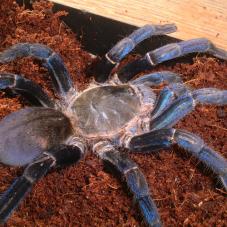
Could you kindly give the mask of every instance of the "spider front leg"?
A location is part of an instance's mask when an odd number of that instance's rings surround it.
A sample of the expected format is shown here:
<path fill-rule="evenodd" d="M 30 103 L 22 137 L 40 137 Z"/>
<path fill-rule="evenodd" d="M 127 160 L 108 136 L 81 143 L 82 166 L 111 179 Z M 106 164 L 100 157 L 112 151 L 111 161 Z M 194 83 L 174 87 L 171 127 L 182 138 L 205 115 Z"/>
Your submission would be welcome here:
<path fill-rule="evenodd" d="M 136 201 L 140 209 L 145 221 L 148 226 L 156 227 L 160 227 L 161 223 L 159 215 L 155 204 L 153 200 L 151 199 L 149 189 L 145 177 L 139 169 L 136 163 L 129 159 L 126 154 L 123 154 L 117 150 L 110 144 L 107 142 L 101 142 L 95 145 L 94 149 L 98 156 L 106 163 L 114 168 L 123 178 L 126 182 Z"/>
<path fill-rule="evenodd" d="M 175 32 L 177 28 L 174 24 L 168 24 L 164 25 L 146 25 L 136 30 L 131 34 L 127 37 L 119 41 L 110 51 L 106 53 L 106 55 L 102 57 L 101 61 L 96 65 L 96 80 L 99 82 L 105 82 L 108 78 L 109 74 L 111 71 L 116 65 L 118 63 L 129 53 L 135 48 L 135 46 L 144 40 L 157 35 L 162 35 L 170 33 Z"/>
<path fill-rule="evenodd" d="M 30 101 L 34 104 L 36 105 L 38 104 L 44 107 L 47 107 L 54 108 L 55 106 L 54 102 L 50 99 L 48 95 L 44 92 L 40 86 L 34 82 L 23 77 L 19 75 L 6 73 L 0 73 L 0 90 L 5 89 L 9 89 L 23 95 L 24 96 Z"/>
<path fill-rule="evenodd" d="M 22 176 L 16 179 L 7 191 L 1 195 L 0 200 L 0 223 L 5 223 L 12 212 L 16 209 L 20 202 L 32 188 L 35 183 L 41 178 L 47 174 L 51 168 L 56 167 L 60 167 L 73 164 L 79 161 L 83 155 L 84 150 L 77 146 L 67 145 L 59 145 L 59 146 L 51 148 L 42 154 L 26 167 Z"/>
<path fill-rule="evenodd" d="M 151 69 L 158 64 L 169 60 L 184 56 L 184 55 L 197 52 L 204 53 L 208 53 L 223 60 L 227 60 L 227 51 L 217 48 L 213 43 L 208 40 L 204 38 L 200 38 L 198 39 L 194 39 L 177 43 L 168 44 L 159 48 L 149 52 L 143 57 L 132 62 L 128 64 L 117 72 L 118 77 L 120 81 L 128 81 L 134 77 L 134 76 L 142 71 Z"/>
<path fill-rule="evenodd" d="M 194 134 L 184 130 L 174 129 L 170 128 L 168 129 L 161 129 L 133 137 L 126 142 L 126 147 L 135 152 L 139 152 L 143 153 L 148 152 L 152 152 L 152 151 L 164 148 L 169 148 L 173 144 L 177 143 L 179 147 L 183 148 L 194 156 L 200 161 L 202 162 L 208 167 L 216 174 L 217 174 L 222 184 L 227 192 L 227 160 L 219 154 L 207 146 L 202 139 L 198 136 Z"/>
<path fill-rule="evenodd" d="M 160 115 L 172 102 L 174 100 L 175 96 L 178 97 L 189 92 L 189 89 L 184 85 L 180 76 L 181 75 L 168 71 L 160 71 L 162 72 L 158 72 L 145 75 L 138 78 L 129 82 L 131 84 L 138 87 L 139 86 L 155 86 L 160 85 L 164 82 L 169 84 L 169 86 L 167 86 L 163 89 L 161 91 L 158 97 L 154 106 L 154 108 L 151 114 L 151 118 L 153 119 Z"/>
<path fill-rule="evenodd" d="M 181 119 L 185 116 L 192 111 L 197 103 L 206 104 L 223 105 L 227 105 L 227 90 L 221 90 L 214 88 L 205 88 L 201 89 L 195 90 L 191 92 L 187 92 L 181 96 L 176 100 L 156 118 L 152 120 L 151 119 L 150 128 L 152 130 L 157 130 L 162 128 L 166 128 L 170 127 L 174 125 Z"/>
<path fill-rule="evenodd" d="M 141 84 L 149 86 L 156 86 L 160 85 L 164 82 L 169 83 L 167 84 L 176 83 L 182 83 L 182 80 L 179 74 L 169 71 L 159 71 L 161 72 L 157 72 L 144 75 L 138 78 L 131 81 L 130 80 L 130 84 L 135 85 L 139 85 Z M 128 82 L 123 80 L 122 82 Z"/>
<path fill-rule="evenodd" d="M 64 65 L 63 61 L 60 56 L 48 47 L 44 45 L 40 44 L 32 43 L 34 44 L 28 43 L 20 43 L 12 46 L 4 51 L 0 53 L 0 63 L 5 63 L 10 62 L 14 60 L 19 57 L 25 57 L 30 56 L 38 59 L 42 61 L 44 67 L 48 68 L 49 72 L 50 70 L 52 80 L 54 84 L 56 91 L 59 93 L 61 97 L 66 98 L 68 92 L 74 90 L 74 87 L 68 71 Z"/>
<path fill-rule="evenodd" d="M 186 96 L 186 95 L 190 94 L 190 90 L 182 83 L 174 83 L 170 85 L 163 88 L 160 93 L 156 100 L 156 102 L 152 111 L 150 115 L 151 119 L 152 120 L 156 118 L 162 114 L 168 107 L 170 107 L 174 99 L 182 96 Z"/>

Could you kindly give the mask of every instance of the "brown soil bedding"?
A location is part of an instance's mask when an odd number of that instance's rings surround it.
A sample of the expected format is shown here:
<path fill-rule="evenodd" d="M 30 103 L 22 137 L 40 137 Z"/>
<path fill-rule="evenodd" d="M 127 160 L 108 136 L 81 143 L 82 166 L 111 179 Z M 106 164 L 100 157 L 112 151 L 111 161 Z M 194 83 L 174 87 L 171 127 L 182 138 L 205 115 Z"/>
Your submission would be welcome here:
<path fill-rule="evenodd" d="M 103 164 L 93 155 L 89 155 L 76 166 L 52 172 L 40 181 L 22 203 L 17 211 L 13 213 L 6 226 L 144 226 L 137 208 L 133 205 L 131 196 L 129 196 L 126 187 L 120 183 L 118 179 L 103 171 Z M 182 150 L 175 146 L 168 151 L 161 151 L 152 155 L 130 154 L 131 158 L 137 162 L 146 176 L 153 196 L 157 204 L 160 215 L 165 226 L 223 226 L 227 223 L 227 204 L 226 195 L 217 184 L 215 177 L 212 173 Z M 85 72 L 88 65 L 92 61 L 89 56 L 82 48 L 72 32 L 61 23 L 59 17 L 66 13 L 60 12 L 55 14 L 51 13 L 51 4 L 44 1 L 35 4 L 32 12 L 19 7 L 11 0 L 2 0 L 0 7 L 0 51 L 18 42 L 38 42 L 48 45 L 63 57 L 65 63 L 78 87 L 83 90 L 89 81 L 85 76 Z M 227 107 L 203 106 L 199 105 L 194 112 L 179 123 L 177 127 L 186 129 L 203 137 L 207 144 L 222 154 L 227 158 Z M 227 89 L 227 63 L 210 57 L 195 57 L 192 64 L 187 63 L 177 63 L 173 66 L 159 66 L 153 71 L 164 70 L 169 70 L 180 73 L 187 84 L 195 88 L 212 87 Z M 27 58 L 7 64 L 0 65 L 0 72 L 7 72 L 20 73 L 42 85 L 49 94 L 53 95 L 51 84 L 47 71 L 39 65 L 37 61 Z M 20 97 L 0 91 L 0 119 L 8 114 L 19 109 L 28 104 Z M 22 169 L 0 165 L 0 192 L 5 191 L 15 177 L 22 173 Z"/>

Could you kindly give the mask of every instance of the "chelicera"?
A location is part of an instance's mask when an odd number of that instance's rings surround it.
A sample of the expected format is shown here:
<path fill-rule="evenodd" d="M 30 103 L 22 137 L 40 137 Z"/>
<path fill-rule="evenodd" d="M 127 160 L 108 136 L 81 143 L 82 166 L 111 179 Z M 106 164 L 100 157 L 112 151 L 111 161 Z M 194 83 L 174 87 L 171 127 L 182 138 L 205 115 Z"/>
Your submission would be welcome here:
<path fill-rule="evenodd" d="M 194 52 L 206 52 L 227 61 L 227 52 L 217 48 L 207 39 L 197 39 L 166 45 L 155 50 L 149 52 L 143 57 L 127 64 L 121 69 L 111 73 L 118 64 L 138 43 L 152 36 L 165 34 L 176 31 L 176 27 L 173 23 L 165 25 L 147 25 L 136 30 L 130 35 L 117 43 L 99 62 L 96 66 L 96 80 L 84 91 L 78 92 L 72 82 L 69 74 L 60 56 L 47 47 L 41 44 L 19 43 L 0 53 L 0 64 L 12 61 L 19 57 L 31 56 L 38 59 L 49 69 L 55 89 L 59 96 L 60 100 L 53 100 L 35 83 L 19 75 L 4 73 L 0 73 L 0 88 L 12 90 L 23 95 L 40 107 L 28 107 L 6 116 L 0 123 L 0 161 L 6 165 L 19 166 L 25 166 L 24 172 L 0 198 L 0 219 L 2 223 L 6 222 L 10 215 L 34 184 L 53 167 L 69 165 L 77 162 L 87 154 L 90 149 L 102 160 L 117 170 L 126 182 L 136 201 L 147 225 L 152 226 L 161 226 L 161 221 L 155 204 L 150 194 L 146 180 L 136 163 L 128 158 L 121 148 L 127 148 L 130 152 L 149 153 L 159 149 L 168 148 L 173 144 L 177 144 L 192 154 L 210 168 L 217 175 L 223 186 L 227 191 L 227 161 L 219 154 L 207 146 L 201 138 L 191 132 L 172 128 L 176 123 L 193 110 L 197 103 L 221 105 L 227 105 L 227 90 L 220 90 L 213 88 L 206 88 L 194 90 L 188 88 L 183 84 L 179 75 L 166 71 L 149 74 L 133 79 L 135 75 L 143 70 L 149 69 L 162 62 Z M 151 88 L 163 82 L 168 83 L 157 96 Z"/>

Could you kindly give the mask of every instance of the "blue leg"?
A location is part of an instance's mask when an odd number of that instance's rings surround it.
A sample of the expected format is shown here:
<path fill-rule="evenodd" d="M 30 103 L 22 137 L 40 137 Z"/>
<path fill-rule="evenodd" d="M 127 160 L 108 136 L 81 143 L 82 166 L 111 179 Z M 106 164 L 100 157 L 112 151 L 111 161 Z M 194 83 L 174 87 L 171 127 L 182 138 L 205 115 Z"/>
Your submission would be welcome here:
<path fill-rule="evenodd" d="M 5 89 L 10 89 L 15 92 L 21 94 L 34 104 L 38 104 L 45 107 L 49 107 L 54 108 L 54 103 L 44 91 L 43 91 L 41 87 L 32 81 L 25 78 L 19 75 L 6 73 L 0 73 L 0 90 Z"/>
<path fill-rule="evenodd" d="M 121 40 L 106 54 L 106 58 L 111 62 L 118 63 L 129 53 L 134 49 L 136 45 L 140 43 L 144 40 L 150 38 L 150 37 L 160 35 L 172 33 L 176 31 L 177 29 L 175 25 L 176 24 L 167 24 L 165 25 L 146 25 L 138 29 L 131 34 L 127 37 Z"/>
<path fill-rule="evenodd" d="M 137 86 L 141 85 L 152 86 L 156 86 L 161 84 L 165 82 L 169 84 L 169 86 L 164 88 L 160 93 L 156 101 L 154 109 L 151 114 L 151 118 L 153 119 L 160 115 L 172 102 L 174 98 L 174 96 L 178 97 L 184 94 L 188 91 L 188 88 L 182 83 L 182 79 L 181 78 L 178 74 L 168 71 L 160 71 L 162 72 L 158 72 L 149 74 L 142 76 L 137 79 L 131 81 L 130 83 L 133 85 Z"/>
<path fill-rule="evenodd" d="M 148 186 L 145 177 L 139 169 L 135 162 L 134 162 L 127 157 L 125 153 L 118 152 L 114 147 L 108 144 L 103 146 L 99 146 L 99 148 L 95 150 L 100 158 L 106 163 L 110 166 L 117 170 L 126 182 L 134 197 L 134 198 L 138 205 L 140 209 L 145 221 L 148 226 L 156 227 L 160 227 L 161 223 L 159 215 L 155 204 L 151 198 Z"/>
<path fill-rule="evenodd" d="M 187 92 L 182 96 L 181 96 L 175 101 L 159 116 L 150 122 L 150 129 L 153 130 L 158 130 L 158 129 L 171 127 L 193 110 L 195 106 L 197 103 L 208 104 L 223 105 L 227 105 L 227 90 L 220 90 L 213 88 L 202 88 L 204 89 L 199 89 L 191 92 Z"/>
<path fill-rule="evenodd" d="M 224 105 L 227 105 L 227 90 L 221 90 L 214 88 L 201 88 L 203 89 L 194 90 L 192 94 L 194 99 L 198 102 L 204 104 Z"/>
<path fill-rule="evenodd" d="M 144 75 L 136 79 L 131 81 L 130 83 L 133 85 L 138 85 L 143 84 L 149 86 L 156 86 L 160 85 L 164 82 L 169 83 L 167 84 L 176 83 L 181 83 L 182 81 L 182 80 L 179 74 L 169 71 L 159 71 L 161 72 L 157 72 Z M 124 80 L 121 82 L 125 82 Z"/>
<path fill-rule="evenodd" d="M 7 191 L 3 193 L 3 194 L 0 198 L 0 223 L 5 223 L 13 211 L 17 208 L 19 204 L 26 195 L 32 188 L 35 183 L 41 178 L 48 173 L 51 168 L 55 166 L 60 167 L 67 165 L 73 164 L 80 160 L 82 156 L 83 152 L 79 147 L 67 145 L 59 145 L 61 146 L 50 149 L 32 162 L 32 163 L 27 166 L 22 176 L 16 179 Z"/>
<path fill-rule="evenodd" d="M 153 111 L 151 113 L 151 119 L 155 119 L 156 118 L 171 104 L 174 99 L 174 92 L 168 87 L 166 87 L 162 89 L 158 97 L 157 98 Z"/>
<path fill-rule="evenodd" d="M 177 144 L 182 148 L 183 148 L 189 152 L 208 167 L 216 174 L 217 174 L 222 184 L 227 192 L 227 160 L 219 154 L 207 146 L 201 138 L 196 135 L 184 130 L 174 129 L 170 128 L 168 129 L 162 129 L 133 137 L 127 144 L 127 148 L 136 152 L 149 152 L 163 148 L 169 148 L 173 144 Z"/>
<path fill-rule="evenodd" d="M 173 24 L 167 24 L 165 25 L 146 25 L 136 30 L 131 34 L 127 37 L 121 40 L 104 56 L 96 67 L 96 76 L 97 74 L 96 80 L 99 82 L 103 82 L 107 80 L 109 75 L 109 74 L 115 65 L 120 62 L 123 58 L 135 48 L 135 46 L 144 40 L 149 38 L 153 36 L 166 34 L 171 33 L 176 31 L 176 26 Z"/>
<path fill-rule="evenodd" d="M 172 103 L 174 99 L 180 97 L 180 96 L 184 96 L 188 94 L 190 94 L 190 90 L 182 83 L 173 83 L 168 86 L 164 87 L 157 98 L 154 108 L 150 115 L 152 120 L 156 118 L 162 114 Z"/>
<path fill-rule="evenodd" d="M 74 89 L 72 81 L 70 77 L 69 73 L 64 65 L 63 61 L 59 55 L 54 52 L 48 47 L 44 45 L 40 44 L 32 43 L 34 44 L 28 43 L 20 43 L 10 47 L 10 48 L 0 53 L 0 63 L 5 63 L 10 62 L 20 57 L 25 57 L 30 56 L 38 59 L 42 61 L 44 67 L 48 68 L 49 72 L 50 70 L 51 75 L 55 88 L 60 95 L 64 97 L 70 90 Z"/>
<path fill-rule="evenodd" d="M 200 38 L 198 39 L 194 39 L 186 41 L 181 41 L 183 42 L 169 44 L 147 53 L 145 56 L 140 59 L 138 59 L 128 64 L 117 72 L 118 78 L 122 81 L 128 81 L 134 77 L 137 74 L 142 71 L 151 69 L 152 68 L 156 65 L 166 61 L 180 57 L 181 57 L 190 53 L 200 52 L 203 53 L 208 53 L 214 56 L 224 60 L 227 60 L 227 52 L 214 46 L 210 41 L 204 38 Z"/>

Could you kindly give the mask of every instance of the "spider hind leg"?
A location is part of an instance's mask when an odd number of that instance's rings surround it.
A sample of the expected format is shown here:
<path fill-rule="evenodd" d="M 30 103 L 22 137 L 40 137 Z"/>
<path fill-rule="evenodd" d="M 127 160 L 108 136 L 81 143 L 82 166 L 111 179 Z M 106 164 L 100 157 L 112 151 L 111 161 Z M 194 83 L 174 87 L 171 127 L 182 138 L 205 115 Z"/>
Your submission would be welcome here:
<path fill-rule="evenodd" d="M 0 73 L 0 90 L 5 89 L 9 89 L 25 96 L 28 100 L 32 102 L 32 104 L 39 105 L 46 107 L 54 108 L 55 104 L 54 103 L 38 84 L 19 75 L 6 73 Z"/>
<path fill-rule="evenodd" d="M 52 80 L 54 84 L 54 86 L 57 92 L 64 98 L 69 91 L 74 90 L 73 84 L 68 71 L 64 65 L 63 61 L 60 56 L 48 47 L 44 45 L 35 43 L 20 43 L 14 45 L 0 53 L 0 63 L 5 63 L 10 62 L 18 58 L 30 56 L 38 59 L 42 61 L 43 62 L 43 66 L 45 67 L 50 71 Z"/>
<path fill-rule="evenodd" d="M 155 204 L 153 200 L 151 199 L 149 190 L 148 185 L 144 176 L 138 167 L 136 163 L 131 160 L 124 154 L 115 149 L 112 145 L 103 143 L 105 144 L 99 146 L 94 149 L 100 158 L 110 166 L 114 168 L 126 182 L 128 187 L 133 195 L 135 200 L 138 205 L 146 223 L 149 226 L 156 227 L 160 227 L 161 223 L 159 215 Z"/>
<path fill-rule="evenodd" d="M 78 162 L 81 158 L 84 152 L 80 148 L 76 146 L 66 145 L 60 145 L 55 147 L 51 148 L 42 154 L 37 158 L 30 163 L 25 169 L 23 175 L 16 179 L 7 191 L 1 196 L 0 201 L 0 223 L 5 223 L 9 217 L 12 212 L 16 209 L 20 202 L 32 188 L 35 183 L 41 178 L 46 175 L 51 168 L 55 166 L 60 167 Z"/>

